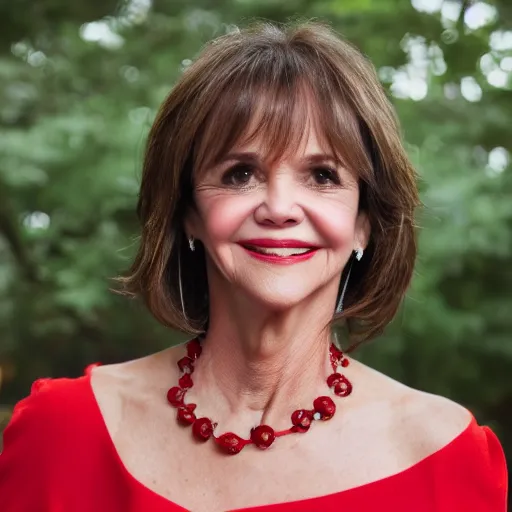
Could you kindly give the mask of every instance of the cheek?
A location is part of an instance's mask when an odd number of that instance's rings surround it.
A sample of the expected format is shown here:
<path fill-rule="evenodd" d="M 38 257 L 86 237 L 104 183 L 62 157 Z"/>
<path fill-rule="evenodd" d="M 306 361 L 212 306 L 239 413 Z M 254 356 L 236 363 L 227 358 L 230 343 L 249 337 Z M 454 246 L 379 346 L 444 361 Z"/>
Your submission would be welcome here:
<path fill-rule="evenodd" d="M 352 197 L 334 197 L 308 202 L 308 216 L 313 224 L 315 229 L 327 245 L 331 247 L 335 250 L 349 253 L 353 249 L 353 245 L 357 216 L 357 200 Z"/>
<path fill-rule="evenodd" d="M 353 192 L 345 191 L 330 197 L 313 194 L 304 194 L 297 198 L 305 213 L 305 222 L 299 228 L 301 235 L 322 243 L 337 251 L 350 253 L 353 247 L 358 204 L 358 194 Z M 256 194 L 226 193 L 222 194 L 205 192 L 198 195 L 196 199 L 200 215 L 201 226 L 198 232 L 199 237 L 207 247 L 214 251 L 221 250 L 220 246 L 224 243 L 234 242 L 242 227 L 252 216 L 261 199 Z"/>
<path fill-rule="evenodd" d="M 238 194 L 238 195 L 225 194 L 221 195 L 198 197 L 198 203 L 202 224 L 202 229 L 201 238 L 206 245 L 214 246 L 220 243 L 232 240 L 236 233 L 251 214 L 255 207 L 249 195 Z"/>

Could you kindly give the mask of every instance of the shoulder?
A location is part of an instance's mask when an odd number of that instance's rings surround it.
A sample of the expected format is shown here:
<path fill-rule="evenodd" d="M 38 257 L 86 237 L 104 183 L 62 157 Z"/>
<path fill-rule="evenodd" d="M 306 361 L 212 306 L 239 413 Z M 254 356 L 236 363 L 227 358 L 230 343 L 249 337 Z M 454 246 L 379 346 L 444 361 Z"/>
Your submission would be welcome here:
<path fill-rule="evenodd" d="M 450 510 L 469 509 L 477 511 L 506 511 L 508 479 L 505 455 L 497 437 L 489 427 L 479 425 L 473 415 L 465 408 L 445 398 L 433 395 L 416 397 L 420 404 L 412 406 L 412 411 L 418 407 L 419 414 L 417 419 L 410 422 L 410 429 L 418 429 L 418 439 L 413 445 L 415 450 L 424 455 L 417 466 L 418 474 L 427 475 L 435 482 L 438 489 L 443 489 L 443 498 Z"/>
<path fill-rule="evenodd" d="M 87 392 L 87 376 L 76 379 L 41 379 L 35 382 L 29 395 L 15 405 L 12 416 L 3 433 L 3 447 L 0 456 L 0 494 L 6 504 L 6 510 L 36 510 L 36 502 L 32 501 L 48 496 L 59 482 L 66 482 L 66 474 L 74 471 L 86 450 L 84 443 L 88 438 L 88 412 L 91 406 Z"/>
<path fill-rule="evenodd" d="M 400 459 L 403 469 L 411 469 L 410 476 L 417 475 L 421 481 L 426 482 L 442 491 L 444 500 L 453 500 L 454 510 L 459 510 L 462 503 L 472 503 L 472 510 L 506 511 L 507 471 L 504 453 L 499 440 L 489 427 L 479 425 L 471 412 L 463 406 L 447 398 L 408 387 L 357 362 L 356 373 L 367 374 L 369 382 L 364 394 L 372 396 L 382 412 L 382 424 L 395 454 Z"/>
<path fill-rule="evenodd" d="M 469 428 L 474 418 L 469 410 L 457 403 L 447 398 L 410 388 L 406 388 L 404 392 L 397 397 L 396 406 L 400 408 L 400 413 L 398 417 L 405 427 L 405 433 L 412 449 L 415 454 L 427 456 L 443 448 L 453 441 Z"/>
<path fill-rule="evenodd" d="M 182 355 L 182 350 L 179 345 L 138 359 L 115 364 L 104 365 L 96 367 L 91 372 L 91 385 L 95 398 L 100 405 L 100 409 L 120 409 L 126 400 L 132 401 L 138 397 L 142 397 L 148 392 L 153 392 L 155 387 L 161 386 L 165 387 L 169 380 L 170 374 L 176 366 L 176 362 Z"/>
<path fill-rule="evenodd" d="M 374 426 L 383 430 L 388 438 L 396 441 L 413 463 L 445 446 L 459 435 L 469 426 L 473 416 L 470 411 L 461 405 L 447 398 L 412 388 L 357 361 L 352 360 L 351 369 L 353 373 L 352 379 L 360 384 L 355 390 L 358 396 L 358 400 L 370 414 L 377 415 L 381 420 Z"/>
<path fill-rule="evenodd" d="M 488 475 L 506 472 L 503 450 L 497 437 L 488 426 L 480 426 L 471 412 L 463 406 L 447 398 L 413 389 L 407 388 L 406 392 L 397 402 L 400 406 L 402 412 L 398 415 L 405 428 L 404 433 L 407 437 L 409 449 L 420 462 L 425 459 L 441 462 L 447 467 L 453 465 L 466 467 L 467 472 L 463 471 L 459 474 L 477 479 L 481 479 L 483 475 Z"/>
<path fill-rule="evenodd" d="M 468 428 L 473 418 L 471 412 L 461 405 L 447 398 L 415 389 L 405 385 L 355 360 L 349 367 L 353 381 L 360 384 L 354 387 L 354 402 L 358 404 L 357 408 L 364 411 L 364 416 L 358 415 L 359 422 L 369 423 L 368 436 L 371 438 L 384 440 L 388 453 L 393 453 L 399 461 L 399 466 L 404 469 L 439 451 L 453 441 Z"/>
<path fill-rule="evenodd" d="M 44 437 L 50 436 L 54 433 L 58 434 L 63 428 L 67 428 L 69 423 L 77 422 L 77 412 L 91 406 L 88 391 L 87 375 L 76 379 L 66 378 L 53 379 L 47 378 L 39 379 L 33 383 L 29 396 L 18 402 L 14 407 L 12 417 L 4 432 L 4 440 L 7 445 L 12 436 L 24 435 L 24 440 L 28 442 L 34 437 L 40 440 Z"/>
<path fill-rule="evenodd" d="M 51 454 L 52 460 L 57 460 L 59 452 L 63 452 L 81 435 L 87 435 L 94 425 L 94 400 L 90 392 L 89 373 L 79 378 L 45 378 L 34 381 L 28 396 L 21 400 L 14 406 L 12 416 L 3 433 L 3 455 L 12 451 L 20 450 L 36 454 Z"/>
<path fill-rule="evenodd" d="M 182 355 L 182 348 L 177 346 L 141 358 L 120 363 L 96 367 L 91 374 L 90 382 L 94 399 L 105 426 L 114 444 L 126 429 L 122 427 L 133 418 L 144 418 L 153 411 L 155 397 L 166 396 L 169 382 L 176 381 L 171 374 L 176 366 L 176 362 Z"/>
<path fill-rule="evenodd" d="M 99 388 L 114 386 L 116 391 L 122 388 L 127 388 L 131 386 L 144 387 L 145 384 L 150 386 L 164 376 L 168 379 L 169 373 L 175 367 L 179 358 L 183 357 L 183 349 L 182 345 L 176 345 L 164 350 L 136 359 L 114 364 L 103 365 L 99 365 L 90 372 L 93 377 L 91 380 L 94 381 L 93 388 Z"/>

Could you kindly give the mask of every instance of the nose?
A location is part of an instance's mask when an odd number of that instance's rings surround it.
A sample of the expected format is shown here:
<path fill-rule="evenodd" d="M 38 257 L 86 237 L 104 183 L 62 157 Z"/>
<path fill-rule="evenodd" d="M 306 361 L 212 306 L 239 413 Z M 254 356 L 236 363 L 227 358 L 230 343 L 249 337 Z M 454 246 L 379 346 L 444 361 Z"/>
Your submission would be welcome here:
<path fill-rule="evenodd" d="M 256 209 L 254 214 L 256 222 L 266 226 L 283 227 L 296 225 L 302 222 L 304 218 L 304 212 L 301 206 L 297 202 L 297 194 L 293 183 L 282 176 L 271 178 L 267 183 L 264 197 L 260 205 Z"/>

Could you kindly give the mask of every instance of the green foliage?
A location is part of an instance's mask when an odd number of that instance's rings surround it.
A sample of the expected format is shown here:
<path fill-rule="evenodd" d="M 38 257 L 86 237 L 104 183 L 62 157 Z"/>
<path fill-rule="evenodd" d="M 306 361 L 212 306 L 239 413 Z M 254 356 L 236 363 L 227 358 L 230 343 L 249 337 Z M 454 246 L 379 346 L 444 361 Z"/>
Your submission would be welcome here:
<path fill-rule="evenodd" d="M 452 397 L 474 411 L 480 422 L 491 424 L 512 454 L 512 240 L 512 173 L 506 156 L 512 145 L 511 78 L 499 88 L 489 84 L 485 76 L 512 55 L 510 48 L 490 49 L 490 34 L 511 28 L 512 12 L 507 0 L 493 2 L 499 14 L 493 22 L 472 31 L 463 23 L 464 12 L 451 24 L 436 14 L 415 11 L 408 0 L 194 0 L 156 0 L 146 13 L 143 1 L 117 6 L 117 2 L 66 2 L 54 0 L 1 3 L 0 100 L 0 362 L 4 372 L 3 401 L 10 404 L 27 393 L 31 381 L 42 375 L 78 375 L 90 361 L 107 362 L 130 358 L 176 341 L 178 336 L 159 327 L 140 306 L 108 292 L 110 280 L 128 265 L 136 243 L 137 227 L 134 212 L 144 140 L 155 111 L 189 59 L 193 59 L 205 41 L 255 17 L 283 21 L 297 14 L 328 20 L 372 59 L 390 93 L 397 95 L 393 74 L 403 69 L 423 47 L 423 77 L 429 93 L 417 100 L 394 98 L 409 148 L 420 174 L 424 209 L 420 216 L 420 251 L 415 280 L 399 317 L 380 340 L 361 349 L 360 358 L 412 386 Z M 472 76 L 481 88 L 481 100 L 469 102 L 461 93 L 460 82 Z M 93 19 L 110 37 L 90 42 Z M 498 146 L 506 161 L 488 166 L 489 153 Z M 471 2 L 460 2 L 466 10 Z"/>

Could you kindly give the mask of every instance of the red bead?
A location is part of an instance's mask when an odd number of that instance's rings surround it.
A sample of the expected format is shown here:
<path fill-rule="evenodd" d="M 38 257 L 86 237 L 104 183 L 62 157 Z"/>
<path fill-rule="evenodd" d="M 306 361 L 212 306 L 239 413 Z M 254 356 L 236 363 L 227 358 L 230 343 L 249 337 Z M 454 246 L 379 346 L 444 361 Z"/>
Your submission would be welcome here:
<path fill-rule="evenodd" d="M 341 359 L 335 356 L 331 355 L 330 360 L 332 366 L 334 370 L 335 372 L 337 367 L 337 366 L 341 365 L 340 364 Z"/>
<path fill-rule="evenodd" d="M 349 360 L 347 359 L 343 359 L 341 362 L 341 366 L 343 367 L 347 367 L 349 364 Z"/>
<path fill-rule="evenodd" d="M 192 428 L 194 436 L 198 439 L 202 441 L 206 441 L 212 436 L 213 432 L 213 426 L 211 420 L 205 417 L 197 419 L 193 424 Z"/>
<path fill-rule="evenodd" d="M 294 427 L 294 431 L 303 433 L 307 431 L 310 427 L 313 419 L 313 414 L 311 411 L 302 409 L 303 410 L 297 410 L 292 413 L 291 420 Z"/>
<path fill-rule="evenodd" d="M 197 339 L 193 339 L 187 343 L 187 353 L 188 357 L 194 360 L 198 359 L 201 354 L 202 350 L 201 344 L 200 343 Z"/>
<path fill-rule="evenodd" d="M 192 412 L 196 409 L 197 405 L 194 403 L 189 403 L 191 404 L 186 404 L 185 407 L 188 411 Z"/>
<path fill-rule="evenodd" d="M 183 405 L 184 395 L 185 397 L 186 391 L 187 390 L 184 390 L 179 387 L 173 387 L 168 390 L 167 394 L 167 398 L 170 404 L 176 407 Z"/>
<path fill-rule="evenodd" d="M 334 371 L 336 370 L 337 366 L 339 366 L 343 357 L 343 352 L 336 347 L 332 344 L 331 343 L 330 350 L 330 361 Z"/>
<path fill-rule="evenodd" d="M 230 432 L 223 434 L 217 438 L 215 440 L 219 447 L 224 451 L 229 454 L 238 454 L 243 448 L 247 442 L 235 434 Z"/>
<path fill-rule="evenodd" d="M 261 449 L 265 449 L 269 447 L 273 443 L 275 439 L 275 433 L 273 429 L 269 426 L 265 425 L 259 425 L 259 426 L 251 430 L 251 440 L 257 447 Z"/>
<path fill-rule="evenodd" d="M 337 396 L 344 397 L 348 396 L 352 391 L 352 385 L 345 376 L 341 376 L 341 378 L 338 383 L 335 384 L 334 388 L 334 392 Z"/>
<path fill-rule="evenodd" d="M 181 371 L 187 373 L 192 373 L 194 368 L 193 365 L 193 360 L 189 357 L 185 356 L 178 361 L 178 366 Z"/>
<path fill-rule="evenodd" d="M 185 407 L 179 407 L 177 415 L 177 419 L 181 424 L 186 425 L 190 425 L 194 423 L 196 419 L 196 418 L 195 414 Z"/>
<path fill-rule="evenodd" d="M 186 373 L 180 377 L 179 382 L 179 386 L 184 389 L 188 389 L 192 387 L 193 386 L 193 382 L 191 377 L 190 374 Z"/>
<path fill-rule="evenodd" d="M 334 357 L 339 359 L 340 358 L 343 356 L 343 352 L 337 348 L 334 344 L 331 344 L 330 348 L 330 352 L 331 356 L 335 356 Z"/>
<path fill-rule="evenodd" d="M 334 415 L 336 408 L 335 404 L 331 398 L 326 396 L 316 398 L 313 404 L 315 411 L 321 415 L 320 419 L 325 420 L 331 419 Z"/>
<path fill-rule="evenodd" d="M 328 387 L 332 387 L 338 383 L 341 379 L 341 374 L 337 373 L 332 373 L 327 379 L 327 383 Z"/>

